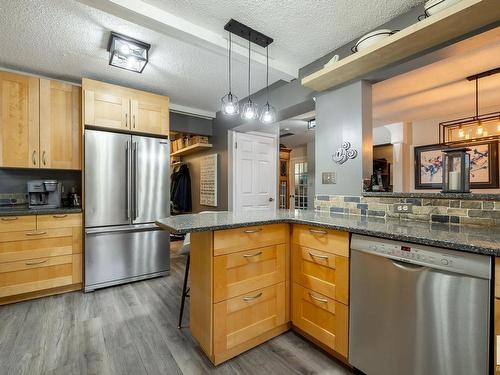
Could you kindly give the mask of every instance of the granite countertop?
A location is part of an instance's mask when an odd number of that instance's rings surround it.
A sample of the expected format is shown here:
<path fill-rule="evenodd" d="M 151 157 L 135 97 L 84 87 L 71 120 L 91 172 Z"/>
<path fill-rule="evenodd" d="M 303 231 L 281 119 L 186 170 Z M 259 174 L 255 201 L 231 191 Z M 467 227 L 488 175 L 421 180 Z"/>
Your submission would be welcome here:
<path fill-rule="evenodd" d="M 54 214 L 54 215 L 58 214 L 62 214 L 81 213 L 83 209 L 79 208 L 47 208 L 31 209 L 25 205 L 18 206 L 4 206 L 0 207 L 0 216 L 22 216 L 33 215 Z"/>
<path fill-rule="evenodd" d="M 203 214 L 197 214 L 179 215 L 159 220 L 155 223 L 162 229 L 175 233 L 183 233 L 219 230 L 256 225 L 283 223 L 302 224 L 321 227 L 384 238 L 475 253 L 487 255 L 500 256 L 500 227 L 484 227 L 456 224 L 434 223 L 386 218 L 368 217 L 353 215 L 333 214 L 315 211 L 289 210 L 278 210 L 274 212 L 261 211 L 249 212 L 218 212 Z"/>
<path fill-rule="evenodd" d="M 411 198 L 444 199 L 471 200 L 498 201 L 500 201 L 500 194 L 486 193 L 453 193 L 431 192 L 427 193 L 423 192 L 403 193 L 399 192 L 363 192 L 362 195 L 364 197 L 375 197 L 398 198 Z"/>

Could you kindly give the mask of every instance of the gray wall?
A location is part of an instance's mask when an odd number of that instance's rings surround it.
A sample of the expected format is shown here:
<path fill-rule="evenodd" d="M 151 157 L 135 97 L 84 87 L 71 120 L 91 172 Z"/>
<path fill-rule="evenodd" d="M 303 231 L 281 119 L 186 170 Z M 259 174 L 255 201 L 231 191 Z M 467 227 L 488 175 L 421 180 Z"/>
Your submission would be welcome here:
<path fill-rule="evenodd" d="M 323 93 L 317 96 L 316 107 L 315 165 L 316 169 L 315 189 L 316 195 L 361 195 L 363 178 L 369 178 L 372 172 L 371 162 L 372 158 L 372 114 L 371 85 L 363 80 L 338 89 Z M 332 161 L 332 156 L 341 145 L 343 141 L 349 141 L 354 149 L 358 151 L 358 156 L 354 159 L 349 159 L 345 164 L 339 165 Z M 322 172 L 335 172 L 337 183 L 324 185 L 322 181 Z"/>
<path fill-rule="evenodd" d="M 311 141 L 306 145 L 306 149 L 308 166 L 308 209 L 314 209 L 315 187 L 316 168 L 315 157 L 315 141 Z"/>
<path fill-rule="evenodd" d="M 52 170 L 44 169 L 0 168 L 0 193 L 27 193 L 27 183 L 29 180 L 44 179 L 53 179 L 62 181 L 66 193 L 70 192 L 71 187 L 75 187 L 77 192 L 81 195 L 81 171 L 75 171 Z"/>

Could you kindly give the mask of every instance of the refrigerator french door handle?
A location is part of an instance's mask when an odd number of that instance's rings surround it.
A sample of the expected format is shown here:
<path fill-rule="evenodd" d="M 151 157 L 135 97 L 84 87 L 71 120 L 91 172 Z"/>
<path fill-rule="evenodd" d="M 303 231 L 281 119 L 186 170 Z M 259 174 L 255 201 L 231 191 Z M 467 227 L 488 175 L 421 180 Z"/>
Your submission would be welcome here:
<path fill-rule="evenodd" d="M 125 165 L 126 169 L 126 190 L 125 188 L 126 194 L 126 211 L 127 219 L 131 219 L 130 206 L 130 194 L 129 194 L 131 173 L 130 170 L 130 141 L 126 141 L 126 161 Z"/>
<path fill-rule="evenodd" d="M 138 149 L 137 142 L 133 142 L 133 198 L 134 203 L 133 206 L 133 218 L 134 220 L 138 218 L 139 214 L 138 213 L 139 209 L 138 208 L 138 197 L 137 176 L 137 157 Z"/>

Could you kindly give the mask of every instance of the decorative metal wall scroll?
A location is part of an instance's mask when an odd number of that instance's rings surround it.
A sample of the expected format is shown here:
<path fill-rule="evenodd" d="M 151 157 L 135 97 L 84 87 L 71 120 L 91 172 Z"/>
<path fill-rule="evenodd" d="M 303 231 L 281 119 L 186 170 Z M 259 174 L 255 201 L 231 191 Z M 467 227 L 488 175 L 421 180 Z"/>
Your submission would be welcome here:
<path fill-rule="evenodd" d="M 354 149 L 351 149 L 351 143 L 348 141 L 343 141 L 342 145 L 332 156 L 332 160 L 336 163 L 341 165 L 343 164 L 350 159 L 353 159 L 357 157 L 358 153 L 358 151 Z"/>

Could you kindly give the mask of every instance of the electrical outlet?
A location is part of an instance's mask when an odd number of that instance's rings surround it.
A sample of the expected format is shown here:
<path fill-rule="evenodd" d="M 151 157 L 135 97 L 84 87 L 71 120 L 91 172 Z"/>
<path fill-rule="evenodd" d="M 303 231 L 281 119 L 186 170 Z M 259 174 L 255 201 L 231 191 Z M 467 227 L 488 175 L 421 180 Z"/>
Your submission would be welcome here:
<path fill-rule="evenodd" d="M 323 172 L 322 175 L 322 184 L 336 184 L 336 173 L 334 172 Z"/>
<path fill-rule="evenodd" d="M 395 214 L 396 213 L 412 213 L 412 206 L 414 206 L 410 203 L 397 203 L 393 205 Z"/>

